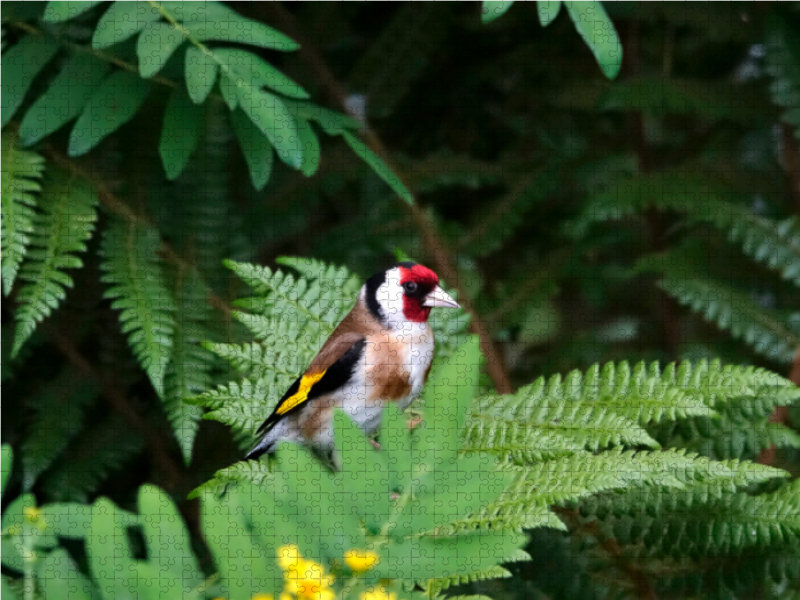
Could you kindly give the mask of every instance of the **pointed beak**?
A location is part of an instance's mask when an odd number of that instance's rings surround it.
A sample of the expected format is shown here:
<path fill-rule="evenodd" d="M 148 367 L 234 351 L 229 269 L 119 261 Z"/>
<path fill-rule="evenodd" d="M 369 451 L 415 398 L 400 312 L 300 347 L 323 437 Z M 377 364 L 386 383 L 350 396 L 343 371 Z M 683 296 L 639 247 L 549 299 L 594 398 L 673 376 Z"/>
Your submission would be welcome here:
<path fill-rule="evenodd" d="M 437 307 L 460 308 L 460 305 L 439 286 L 438 286 L 426 296 L 422 306 L 429 307 Z"/>

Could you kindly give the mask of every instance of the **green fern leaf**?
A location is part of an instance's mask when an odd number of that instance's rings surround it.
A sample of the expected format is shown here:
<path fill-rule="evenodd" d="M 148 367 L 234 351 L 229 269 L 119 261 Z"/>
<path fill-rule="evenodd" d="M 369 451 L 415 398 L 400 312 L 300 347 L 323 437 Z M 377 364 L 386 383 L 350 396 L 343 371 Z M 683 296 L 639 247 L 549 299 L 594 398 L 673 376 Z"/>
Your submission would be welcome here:
<path fill-rule="evenodd" d="M 17 327 L 12 355 L 16 355 L 25 341 L 30 337 L 37 325 L 55 309 L 66 296 L 66 289 L 73 286 L 72 278 L 63 271 L 69 268 L 81 268 L 83 263 L 75 254 L 86 250 L 86 243 L 93 233 L 97 215 L 97 196 L 85 180 L 74 177 L 58 168 L 52 167 L 45 178 L 40 205 L 42 211 L 34 220 L 34 230 L 31 236 L 31 245 L 19 276 L 25 283 L 18 296 L 19 306 L 16 313 Z"/>
<path fill-rule="evenodd" d="M 697 482 L 718 482 L 722 485 L 744 486 L 756 482 L 787 475 L 785 471 L 751 463 L 741 463 L 737 461 L 717 462 L 680 450 L 672 450 L 661 452 L 638 452 L 613 450 L 597 455 L 584 452 L 523 467 L 510 466 L 505 468 L 515 474 L 515 480 L 503 493 L 499 500 L 464 519 L 455 522 L 448 526 L 447 531 L 458 531 L 478 528 L 515 529 L 545 526 L 563 527 L 548 510 L 549 505 L 572 502 L 596 493 L 612 490 L 623 490 L 644 485 L 682 489 Z"/>
<path fill-rule="evenodd" d="M 474 417 L 466 431 L 465 450 L 497 453 L 522 463 L 571 453 L 580 449 L 594 450 L 619 444 L 659 446 L 643 428 L 649 424 L 689 417 L 709 417 L 714 415 L 713 407 L 734 398 L 771 398 L 767 405 L 790 401 L 797 396 L 789 382 L 762 369 L 744 369 L 703 362 L 693 366 L 686 362 L 680 365 L 670 364 L 662 372 L 657 364 L 639 363 L 632 371 L 626 362 L 593 367 L 584 376 L 575 370 L 564 381 L 558 374 L 548 380 L 543 377 L 513 395 L 492 396 L 478 401 L 473 410 Z"/>
<path fill-rule="evenodd" d="M 160 243 L 158 232 L 149 225 L 139 222 L 128 223 L 118 220 L 112 222 L 105 233 L 101 249 L 103 275 L 101 280 L 111 285 L 103 297 L 114 300 L 111 307 L 121 310 L 120 317 L 123 332 L 128 334 L 129 343 L 157 392 L 163 399 L 164 395 L 164 380 L 172 349 L 175 330 L 174 313 L 174 302 L 167 289 L 157 253 Z"/>
<path fill-rule="evenodd" d="M 232 270 L 260 295 L 266 296 L 266 300 L 270 305 L 270 315 L 278 320 L 288 319 L 309 330 L 303 330 L 306 336 L 327 338 L 335 326 L 351 309 L 355 301 L 355 293 L 343 296 L 343 288 L 355 288 L 356 279 L 343 268 L 331 268 L 321 269 L 321 263 L 310 263 L 305 267 L 301 267 L 310 277 L 297 278 L 291 274 L 245 263 L 237 263 L 233 261 L 225 261 L 225 265 Z"/>
<path fill-rule="evenodd" d="M 3 131 L 2 140 L 2 192 L 0 196 L 2 203 L 2 274 L 4 294 L 9 295 L 20 265 L 26 253 L 34 225 L 37 203 L 37 194 L 41 189 L 41 181 L 45 165 L 45 160 L 36 153 L 19 150 L 16 146 L 15 136 Z"/>
<path fill-rule="evenodd" d="M 234 382 L 216 388 L 206 393 L 184 399 L 190 404 L 204 407 L 210 410 L 203 418 L 220 421 L 247 435 L 252 439 L 264 419 L 274 407 L 285 390 L 285 386 L 277 387 L 273 381 L 261 379 L 253 381 L 245 379 L 238 383 Z"/>
<path fill-rule="evenodd" d="M 548 458 L 571 454 L 584 449 L 594 450 L 620 444 L 641 445 L 657 449 L 658 443 L 638 424 L 616 413 L 590 403 L 537 403 L 535 397 L 527 397 L 522 389 L 523 398 L 531 398 L 530 413 L 522 418 L 490 412 L 474 415 L 467 427 L 462 449 L 466 452 L 488 452 L 519 464 L 539 461 Z"/>
<path fill-rule="evenodd" d="M 728 411 L 723 411 L 722 417 L 714 419 L 689 419 L 654 432 L 655 437 L 667 446 L 684 448 L 698 452 L 705 456 L 719 460 L 726 459 L 755 459 L 760 451 L 773 446 L 783 448 L 800 448 L 800 435 L 782 424 L 770 422 L 767 417 L 746 420 L 736 416 L 731 416 Z"/>
<path fill-rule="evenodd" d="M 679 170 L 642 174 L 624 179 L 616 186 L 593 196 L 578 218 L 567 225 L 566 232 L 577 238 L 584 236 L 591 225 L 641 214 L 648 208 L 675 211 L 705 222 L 712 222 L 731 211 L 730 199 L 739 198 L 724 183 L 716 181 L 704 173 L 683 169 Z"/>
<path fill-rule="evenodd" d="M 681 279 L 668 276 L 659 282 L 660 287 L 682 304 L 703 315 L 705 319 L 716 324 L 721 330 L 729 330 L 734 338 L 742 340 L 759 354 L 782 363 L 790 363 L 800 343 L 800 333 L 791 326 L 782 322 L 771 312 L 756 306 L 754 302 L 742 294 L 716 281 L 685 278 Z"/>
<path fill-rule="evenodd" d="M 209 325 L 215 315 L 207 303 L 209 291 L 196 269 L 186 269 L 180 266 L 172 269 L 172 279 L 177 318 L 175 326 L 172 354 L 165 380 L 165 407 L 168 417 L 182 450 L 185 462 L 189 463 L 202 411 L 200 407 L 184 403 L 183 398 L 200 394 L 211 386 L 211 369 L 214 363 L 214 355 L 200 344 L 208 336 Z"/>
<path fill-rule="evenodd" d="M 229 467 L 216 472 L 214 478 L 193 490 L 188 496 L 189 499 L 203 497 L 207 492 L 215 496 L 219 496 L 230 486 L 240 482 L 248 482 L 262 489 L 268 488 L 274 478 L 275 466 L 274 461 L 241 461 Z"/>
<path fill-rule="evenodd" d="M 745 254 L 775 270 L 779 271 L 784 279 L 791 281 L 796 285 L 800 286 L 800 229 L 795 218 L 791 218 L 778 223 L 766 218 L 750 214 L 742 210 L 732 218 L 729 231 L 729 239 L 733 242 L 740 243 Z"/>
<path fill-rule="evenodd" d="M 634 490 L 610 501 L 612 505 L 595 512 L 605 515 L 605 520 L 617 520 L 616 524 L 610 523 L 620 544 L 631 552 L 644 556 L 653 554 L 672 557 L 737 556 L 755 551 L 796 551 L 800 546 L 800 495 L 795 486 L 786 486 L 789 490 L 753 496 L 744 493 L 727 491 L 719 492 L 714 484 L 705 483 L 683 490 L 665 490 L 661 488 Z M 626 515 L 639 522 L 635 528 Z M 620 527 L 619 522 L 631 524 Z M 642 514 L 651 517 L 642 519 Z"/>

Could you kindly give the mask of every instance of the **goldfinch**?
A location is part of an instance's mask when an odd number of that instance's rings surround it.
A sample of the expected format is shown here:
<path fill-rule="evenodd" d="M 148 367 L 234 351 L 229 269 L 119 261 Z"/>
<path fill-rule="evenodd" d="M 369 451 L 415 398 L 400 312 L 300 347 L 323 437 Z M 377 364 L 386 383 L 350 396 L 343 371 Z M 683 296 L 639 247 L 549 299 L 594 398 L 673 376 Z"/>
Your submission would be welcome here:
<path fill-rule="evenodd" d="M 438 276 L 428 268 L 411 262 L 402 262 L 369 278 L 360 291 L 356 305 L 336 328 L 306 370 L 285 393 L 272 413 L 257 431 L 264 435 L 245 458 L 250 459 L 273 452 L 278 441 L 285 440 L 306 444 L 325 455 L 333 452 L 332 416 L 335 407 L 343 409 L 367 436 L 374 433 L 379 427 L 383 410 L 391 401 L 403 410 L 419 395 L 429 375 L 434 353 L 434 336 L 428 320 L 432 307 L 459 308 L 458 303 L 440 288 Z"/>

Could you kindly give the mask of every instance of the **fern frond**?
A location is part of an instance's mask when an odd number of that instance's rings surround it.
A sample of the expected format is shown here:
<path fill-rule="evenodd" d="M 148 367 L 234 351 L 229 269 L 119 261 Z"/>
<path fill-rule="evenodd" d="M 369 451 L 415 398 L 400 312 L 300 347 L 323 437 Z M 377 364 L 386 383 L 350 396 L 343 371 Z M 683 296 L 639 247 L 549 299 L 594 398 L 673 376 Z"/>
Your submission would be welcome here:
<path fill-rule="evenodd" d="M 192 491 L 188 497 L 193 498 L 200 497 L 209 492 L 215 495 L 219 495 L 231 485 L 241 482 L 251 482 L 255 487 L 265 489 L 269 486 L 272 480 L 275 467 L 274 461 L 257 461 L 251 460 L 238 462 L 230 467 L 217 471 L 212 479 Z"/>
<path fill-rule="evenodd" d="M 233 316 L 253 333 L 256 338 L 265 348 L 264 362 L 260 367 L 281 375 L 290 377 L 290 383 L 304 370 L 324 342 L 327 336 L 323 336 L 321 331 L 317 336 L 312 336 L 303 328 L 299 325 L 297 320 L 287 319 L 279 320 L 269 317 L 234 311 Z"/>
<path fill-rule="evenodd" d="M 716 324 L 721 330 L 729 330 L 734 338 L 742 340 L 757 353 L 770 359 L 784 363 L 789 363 L 800 344 L 800 331 L 796 331 L 790 324 L 783 322 L 771 312 L 756 306 L 754 302 L 743 294 L 716 281 L 685 278 L 674 278 L 669 275 L 659 282 L 659 286 L 680 303 L 703 315 L 705 319 Z"/>
<path fill-rule="evenodd" d="M 582 452 L 574 455 L 523 467 L 505 467 L 516 475 L 514 482 L 505 490 L 498 501 L 482 509 L 475 514 L 451 524 L 447 530 L 458 531 L 477 528 L 514 529 L 547 526 L 563 527 L 563 523 L 555 526 L 552 519 L 547 517 L 549 505 L 572 502 L 596 493 L 617 489 L 621 490 L 642 486 L 663 486 L 680 489 L 696 482 L 707 482 L 739 486 L 787 475 L 785 471 L 747 462 L 729 461 L 722 462 L 714 461 L 678 449 L 659 452 L 640 452 L 612 450 L 598 455 Z"/>
<path fill-rule="evenodd" d="M 729 239 L 733 242 L 741 244 L 743 252 L 748 256 L 772 269 L 779 271 L 782 277 L 800 286 L 800 229 L 796 218 L 790 218 L 780 222 L 776 222 L 761 216 L 754 215 L 742 210 L 737 210 L 734 214 L 729 227 Z"/>
<path fill-rule="evenodd" d="M 160 243 L 158 232 L 148 225 L 140 222 L 126 222 L 115 220 L 110 225 L 104 235 L 101 249 L 103 274 L 101 281 L 112 285 L 103 296 L 113 300 L 112 307 L 121 310 L 120 317 L 123 332 L 127 334 L 130 345 L 157 392 L 163 399 L 164 395 L 164 380 L 172 351 L 175 328 L 174 314 L 175 310 L 174 302 L 166 287 L 160 259 L 157 254 Z"/>
<path fill-rule="evenodd" d="M 732 205 L 730 201 L 738 196 L 722 183 L 710 179 L 707 174 L 681 170 L 636 175 L 619 182 L 617 186 L 593 196 L 578 218 L 568 224 L 566 230 L 573 237 L 583 237 L 591 225 L 612 220 L 618 220 L 643 213 L 647 208 L 655 208 L 683 213 L 694 219 L 706 222 L 713 222 L 722 215 L 728 214 L 731 210 Z"/>
<path fill-rule="evenodd" d="M 214 317 L 213 312 L 206 302 L 210 291 L 196 269 L 178 266 L 172 269 L 172 286 L 175 303 L 176 315 L 172 354 L 165 378 L 165 409 L 169 420 L 183 453 L 185 463 L 189 463 L 202 411 L 200 407 L 188 404 L 183 401 L 185 397 L 197 395 L 211 386 L 211 369 L 214 363 L 214 355 L 200 344 L 208 337 L 210 323 Z"/>
<path fill-rule="evenodd" d="M 345 267 L 341 267 L 308 257 L 296 257 L 282 256 L 275 259 L 278 264 L 293 268 L 303 277 L 309 280 L 323 280 L 333 284 L 340 290 L 343 296 L 348 296 L 357 294 L 362 285 L 358 277 Z"/>
<path fill-rule="evenodd" d="M 501 417 L 495 413 L 474 414 L 467 427 L 462 447 L 464 452 L 486 452 L 499 455 L 503 459 L 522 464 L 534 462 L 554 457 L 572 454 L 581 450 L 595 450 L 621 444 L 657 448 L 658 444 L 641 426 L 627 418 L 605 408 L 585 402 L 542 403 L 531 397 L 530 411 L 523 420 L 508 416 Z"/>
<path fill-rule="evenodd" d="M 291 274 L 278 270 L 273 272 L 270 268 L 227 260 L 223 262 L 259 294 L 266 297 L 271 306 L 271 316 L 277 319 L 295 321 L 300 326 L 311 327 L 311 334 L 327 336 L 350 309 L 353 303 L 353 298 L 342 298 L 339 294 L 336 278 L 314 279 L 297 278 Z"/>
<path fill-rule="evenodd" d="M 17 327 L 12 354 L 16 355 L 21 347 L 34 331 L 37 325 L 55 309 L 66 296 L 66 288 L 71 288 L 73 284 L 72 278 L 65 273 L 65 269 L 82 267 L 83 263 L 75 254 L 86 251 L 86 243 L 93 233 L 97 215 L 97 196 L 86 181 L 73 176 L 53 166 L 45 177 L 40 203 L 41 213 L 36 215 L 26 260 L 20 272 L 20 279 L 26 282 L 21 289 L 18 297 L 19 305 L 16 312 Z"/>
<path fill-rule="evenodd" d="M 693 366 L 687 362 L 667 365 L 662 372 L 657 363 L 647 366 L 640 362 L 632 371 L 628 363 L 595 365 L 584 376 L 576 370 L 563 379 L 557 374 L 548 380 L 542 377 L 513 395 L 491 396 L 477 401 L 465 437 L 465 450 L 505 454 L 516 462 L 527 462 L 574 452 L 580 449 L 595 450 L 612 445 L 628 444 L 659 447 L 642 427 L 663 421 L 715 415 L 714 408 L 735 402 L 737 407 L 759 404 L 765 411 L 791 402 L 800 396 L 796 387 L 786 380 L 763 369 L 726 366 L 717 361 L 710 363 L 703 361 Z"/>
<path fill-rule="evenodd" d="M 695 451 L 714 459 L 755 459 L 760 451 L 773 446 L 781 448 L 800 448 L 800 435 L 784 425 L 772 422 L 766 417 L 754 419 L 733 418 L 724 410 L 722 417 L 714 419 L 690 419 L 655 434 L 665 445 L 684 448 Z"/>
<path fill-rule="evenodd" d="M 11 290 L 20 265 L 26 253 L 28 244 L 33 230 L 37 204 L 37 194 L 41 189 L 41 181 L 45 166 L 44 158 L 33 152 L 19 150 L 16 145 L 16 136 L 8 132 L 2 132 L 2 178 L 0 200 L 2 204 L 2 276 L 4 293 L 7 297 Z"/>
<path fill-rule="evenodd" d="M 296 339 L 294 343 L 288 342 L 291 338 L 287 337 L 284 346 L 256 343 L 238 344 L 216 343 L 204 343 L 204 347 L 230 363 L 242 376 L 252 380 L 263 379 L 276 381 L 279 386 L 284 385 L 288 388 L 313 358 L 315 349 L 298 343 Z M 280 329 L 280 324 L 276 322 L 276 330 Z"/>
<path fill-rule="evenodd" d="M 229 425 L 235 429 L 247 435 L 252 439 L 261 424 L 285 391 L 284 387 L 277 388 L 273 381 L 262 379 L 254 380 L 245 379 L 237 383 L 231 382 L 199 395 L 184 399 L 190 404 L 207 408 L 210 412 L 206 413 L 203 418 L 216 420 Z"/>
<path fill-rule="evenodd" d="M 734 556 L 755 550 L 776 552 L 782 550 L 796 553 L 800 546 L 800 493 L 795 486 L 786 486 L 788 490 L 754 496 L 729 490 L 719 491 L 715 484 L 703 483 L 684 490 L 667 490 L 660 488 L 632 490 L 617 498 L 605 496 L 598 505 L 583 507 L 581 512 L 597 515 L 613 527 L 617 540 L 632 553 L 643 557 L 656 555 L 673 557 Z"/>

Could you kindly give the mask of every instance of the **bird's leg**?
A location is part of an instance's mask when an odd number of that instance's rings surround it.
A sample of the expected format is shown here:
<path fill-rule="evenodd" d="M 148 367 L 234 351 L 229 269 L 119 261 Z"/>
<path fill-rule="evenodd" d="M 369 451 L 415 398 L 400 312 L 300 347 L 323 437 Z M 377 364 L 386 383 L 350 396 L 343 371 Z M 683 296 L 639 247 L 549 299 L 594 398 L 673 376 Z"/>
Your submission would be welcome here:
<path fill-rule="evenodd" d="M 375 449 L 380 451 L 381 449 L 380 443 L 373 439 L 369 439 L 369 441 L 373 446 Z"/>

